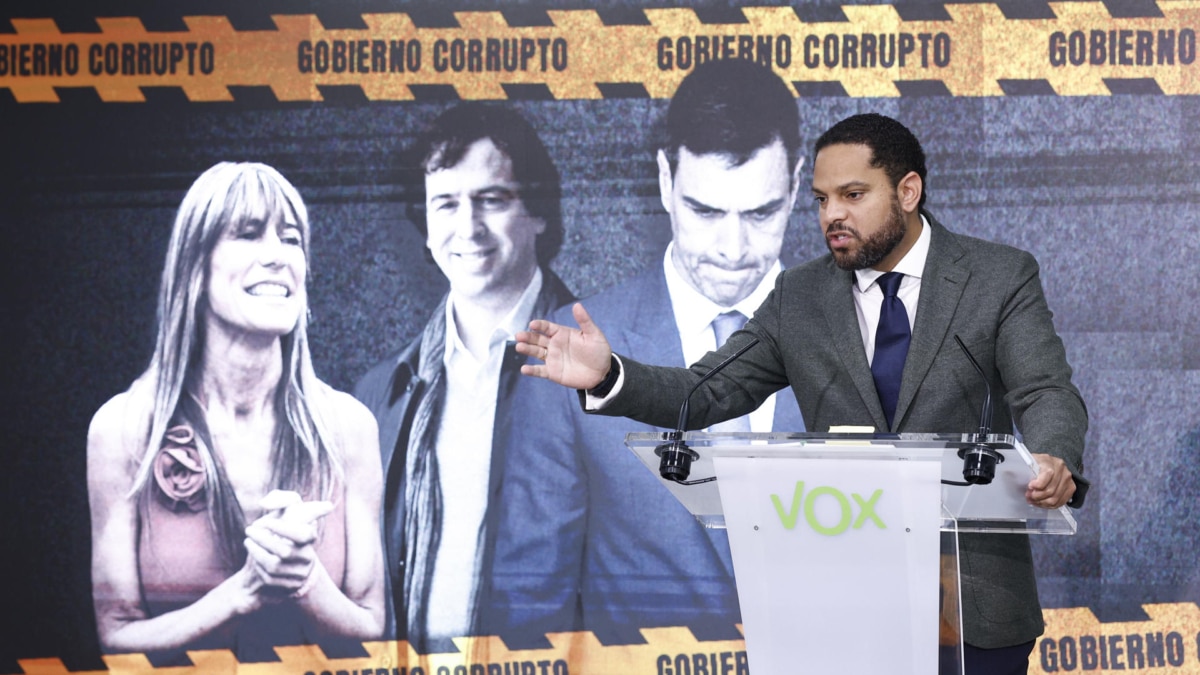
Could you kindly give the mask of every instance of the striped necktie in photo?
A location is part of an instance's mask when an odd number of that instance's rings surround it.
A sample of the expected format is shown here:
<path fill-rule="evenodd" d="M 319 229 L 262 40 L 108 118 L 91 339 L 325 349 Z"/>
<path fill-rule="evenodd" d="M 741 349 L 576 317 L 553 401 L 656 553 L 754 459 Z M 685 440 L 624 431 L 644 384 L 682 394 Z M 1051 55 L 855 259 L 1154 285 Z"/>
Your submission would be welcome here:
<path fill-rule="evenodd" d="M 718 348 L 726 342 L 730 335 L 744 326 L 748 318 L 736 309 L 716 316 L 712 322 L 716 345 Z M 712 426 L 709 430 L 713 432 L 730 432 L 749 433 L 751 429 L 748 414 Z"/>

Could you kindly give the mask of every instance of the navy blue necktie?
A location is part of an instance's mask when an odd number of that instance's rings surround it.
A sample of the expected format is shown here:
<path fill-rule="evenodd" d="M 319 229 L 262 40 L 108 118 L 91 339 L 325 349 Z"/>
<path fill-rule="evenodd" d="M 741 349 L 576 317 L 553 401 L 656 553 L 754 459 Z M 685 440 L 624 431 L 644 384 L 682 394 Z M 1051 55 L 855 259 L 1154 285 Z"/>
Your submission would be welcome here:
<path fill-rule="evenodd" d="M 903 277 L 902 273 L 888 272 L 877 279 L 884 296 L 875 338 L 875 348 L 871 368 L 878 395 L 890 430 L 893 424 L 904 365 L 910 343 L 911 333 L 907 312 L 903 303 L 897 295 Z"/>

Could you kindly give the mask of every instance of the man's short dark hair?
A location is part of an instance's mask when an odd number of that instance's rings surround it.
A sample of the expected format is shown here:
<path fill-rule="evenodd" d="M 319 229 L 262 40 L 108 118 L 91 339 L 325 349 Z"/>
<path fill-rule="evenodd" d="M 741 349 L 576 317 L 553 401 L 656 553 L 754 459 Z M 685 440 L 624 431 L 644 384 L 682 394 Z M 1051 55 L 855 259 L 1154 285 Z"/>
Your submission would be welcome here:
<path fill-rule="evenodd" d="M 799 113 L 795 98 L 789 86 L 769 68 L 745 59 L 722 59 L 704 62 L 684 78 L 671 100 L 666 116 L 666 137 L 662 147 L 667 157 L 673 174 L 676 168 L 680 148 L 685 147 L 695 155 L 718 154 L 730 156 L 734 167 L 742 165 L 758 150 L 779 139 L 786 151 L 789 174 L 796 165 L 800 151 Z"/>
<path fill-rule="evenodd" d="M 871 149 L 872 155 L 870 166 L 883 169 L 894 187 L 910 172 L 916 172 L 922 180 L 922 191 L 917 208 L 923 208 L 926 198 L 926 158 L 920 142 L 910 130 L 894 119 L 875 113 L 867 113 L 853 116 L 840 121 L 820 136 L 814 147 L 814 155 L 827 146 L 836 144 L 863 145 Z"/>
<path fill-rule="evenodd" d="M 516 111 L 506 107 L 476 103 L 464 103 L 446 110 L 430 123 L 405 154 L 401 179 L 405 186 L 409 216 L 423 234 L 427 234 L 425 176 L 435 171 L 454 167 L 461 161 L 470 147 L 480 140 L 488 139 L 511 160 L 513 178 L 518 184 L 518 195 L 530 215 L 544 221 L 546 230 L 537 237 L 535 248 L 539 265 L 547 267 L 561 249 L 564 233 L 561 211 L 561 185 L 559 173 L 544 144 L 531 124 Z"/>

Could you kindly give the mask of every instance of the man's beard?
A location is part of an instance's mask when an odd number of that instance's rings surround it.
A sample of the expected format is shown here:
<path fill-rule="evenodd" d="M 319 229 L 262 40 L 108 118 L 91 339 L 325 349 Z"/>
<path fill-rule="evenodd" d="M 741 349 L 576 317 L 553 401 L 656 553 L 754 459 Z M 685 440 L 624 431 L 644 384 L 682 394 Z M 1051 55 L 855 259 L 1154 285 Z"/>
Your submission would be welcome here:
<path fill-rule="evenodd" d="M 859 241 L 860 245 L 856 252 L 841 253 L 834 251 L 828 239 L 826 243 L 838 267 L 844 270 L 851 271 L 872 268 L 889 255 L 904 238 L 906 231 L 905 217 L 897 197 L 893 197 L 889 214 L 882 228 L 866 239 L 862 239 L 858 234 L 843 226 L 830 227 L 829 232 L 850 231 Z"/>

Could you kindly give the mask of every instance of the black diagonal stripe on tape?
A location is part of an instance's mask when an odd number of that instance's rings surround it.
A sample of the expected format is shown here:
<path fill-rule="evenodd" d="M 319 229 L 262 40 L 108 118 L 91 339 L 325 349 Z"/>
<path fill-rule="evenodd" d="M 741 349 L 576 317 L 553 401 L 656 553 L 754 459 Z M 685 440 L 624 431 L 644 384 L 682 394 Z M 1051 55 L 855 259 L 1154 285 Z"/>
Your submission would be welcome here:
<path fill-rule="evenodd" d="M 730 24 L 747 24 L 748 20 L 740 7 L 720 6 L 709 6 L 707 7 L 698 7 L 692 8 L 699 22 L 703 24 L 725 25 Z"/>
<path fill-rule="evenodd" d="M 368 26 L 363 19 L 362 14 L 354 10 L 353 6 L 323 6 L 315 10 L 315 17 L 326 30 L 367 30 Z"/>
<path fill-rule="evenodd" d="M 1163 92 L 1157 81 L 1151 78 L 1102 78 L 1105 84 L 1113 95 L 1163 95 Z"/>
<path fill-rule="evenodd" d="M 76 13 L 70 13 L 59 16 L 57 14 L 53 19 L 60 32 L 66 34 L 72 33 L 87 34 L 95 34 L 102 33 L 94 15 L 83 15 Z"/>
<path fill-rule="evenodd" d="M 841 82 L 837 81 L 821 81 L 815 82 L 793 81 L 792 84 L 796 91 L 798 96 L 802 98 L 835 97 L 848 97 L 848 94 Z"/>
<path fill-rule="evenodd" d="M 457 28 L 461 27 L 456 18 L 452 9 L 444 6 L 430 7 L 424 6 L 408 8 L 405 12 L 416 28 Z"/>
<path fill-rule="evenodd" d="M 409 88 L 413 95 L 415 100 L 420 101 L 460 101 L 461 97 L 454 86 L 450 84 L 409 84 Z"/>
<path fill-rule="evenodd" d="M 519 7 L 509 7 L 501 9 L 501 14 L 511 28 L 536 27 L 555 27 L 544 7 L 517 6 Z"/>
<path fill-rule="evenodd" d="M 643 83 L 637 82 L 614 82 L 610 83 L 596 83 L 597 87 L 605 99 L 649 99 L 650 95 Z"/>
<path fill-rule="evenodd" d="M 167 107 L 174 108 L 185 107 L 191 104 L 182 86 L 165 86 L 141 86 L 140 89 L 145 99 L 147 105 L 158 107 Z"/>
<path fill-rule="evenodd" d="M 510 100 L 545 101 L 557 100 L 545 83 L 502 83 L 501 85 Z"/>
<path fill-rule="evenodd" d="M 235 31 L 276 31 L 277 27 L 268 8 L 256 3 L 241 3 L 231 6 L 225 16 Z M 201 12 L 201 14 L 211 14 L 211 12 Z"/>
<path fill-rule="evenodd" d="M 322 98 L 327 104 L 338 105 L 361 105 L 369 102 L 360 84 L 340 84 L 338 85 L 316 85 Z"/>
<path fill-rule="evenodd" d="M 841 5 L 807 4 L 793 6 L 793 11 L 802 22 L 809 23 L 849 23 L 849 19 L 844 12 Z"/>
<path fill-rule="evenodd" d="M 903 21 L 951 21 L 952 17 L 943 4 L 929 4 L 914 2 L 901 2 L 893 5 L 893 6 Z"/>
<path fill-rule="evenodd" d="M 643 9 L 638 7 L 626 6 L 620 6 L 597 8 L 596 11 L 601 21 L 604 26 L 650 26 L 651 24 Z"/>
<path fill-rule="evenodd" d="M 237 107 L 253 109 L 274 107 L 279 104 L 278 98 L 269 85 L 231 85 L 227 87 Z"/>
<path fill-rule="evenodd" d="M 907 81 L 902 80 L 893 82 L 904 97 L 946 97 L 953 95 L 943 81 L 939 80 L 913 80 Z"/>
<path fill-rule="evenodd" d="M 60 103 L 74 107 L 77 106 L 85 110 L 90 106 L 98 106 L 104 104 L 97 90 L 91 86 L 83 86 L 61 87 L 55 86 L 54 90 L 59 99 Z"/>
<path fill-rule="evenodd" d="M 1053 96 L 1057 95 L 1049 81 L 1044 79 L 1001 79 L 997 82 L 1006 96 Z"/>
<path fill-rule="evenodd" d="M 1114 19 L 1133 18 L 1159 18 L 1164 17 L 1156 0 L 1102 0 L 1109 13 Z"/>
<path fill-rule="evenodd" d="M 160 5 L 149 5 L 146 11 L 138 13 L 138 17 L 146 31 L 152 33 L 187 33 L 190 29 L 183 17 L 174 6 L 169 3 L 164 3 Z"/>
<path fill-rule="evenodd" d="M 1046 0 L 1002 0 L 996 4 L 1005 18 L 1009 20 L 1052 20 L 1058 18 Z"/>

